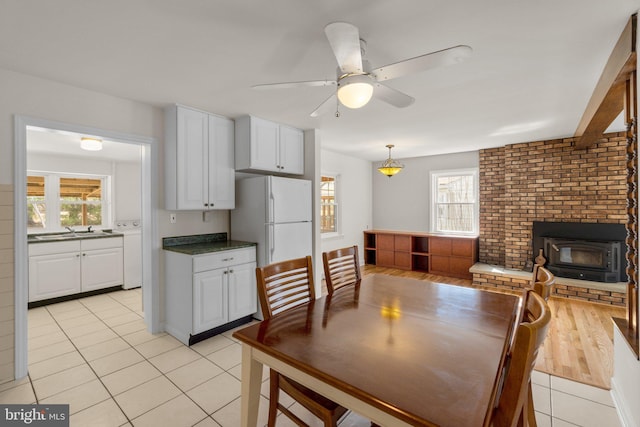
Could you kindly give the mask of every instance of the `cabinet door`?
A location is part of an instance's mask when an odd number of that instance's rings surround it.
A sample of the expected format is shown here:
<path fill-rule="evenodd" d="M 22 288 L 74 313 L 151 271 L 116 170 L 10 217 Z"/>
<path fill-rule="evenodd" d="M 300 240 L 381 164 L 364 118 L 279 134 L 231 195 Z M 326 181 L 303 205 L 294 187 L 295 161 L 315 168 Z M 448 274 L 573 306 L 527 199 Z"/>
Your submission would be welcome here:
<path fill-rule="evenodd" d="M 66 253 L 34 256 L 29 257 L 29 302 L 36 301 L 68 295 L 81 292 L 80 261 L 80 256 L 79 252 Z"/>
<path fill-rule="evenodd" d="M 94 250 L 83 250 L 81 260 L 81 280 L 83 292 L 115 286 L 123 285 L 123 249 L 121 248 L 114 248 Z"/>
<path fill-rule="evenodd" d="M 232 321 L 248 315 L 254 314 L 257 310 L 257 293 L 255 271 L 256 267 L 256 263 L 246 263 L 248 264 L 237 265 L 229 268 L 228 283 L 228 291 L 229 313 L 228 320 Z"/>
<path fill-rule="evenodd" d="M 280 126 L 279 167 L 280 172 L 304 175 L 304 135 L 302 130 L 297 129 L 284 126 Z"/>
<path fill-rule="evenodd" d="M 250 146 L 251 168 L 269 171 L 279 172 L 279 159 L 278 155 L 279 133 L 279 124 L 258 118 L 251 117 L 251 137 Z"/>
<path fill-rule="evenodd" d="M 234 124 L 232 120 L 216 116 L 211 115 L 209 116 L 208 173 L 208 209 L 233 209 L 235 206 L 235 180 L 234 157 Z"/>
<path fill-rule="evenodd" d="M 226 287 L 228 273 L 226 268 L 195 273 L 193 277 L 194 282 L 193 297 L 193 333 L 197 334 L 216 327 L 226 323 L 228 318 L 227 307 L 227 285 Z"/>
<path fill-rule="evenodd" d="M 177 209 L 190 210 L 188 209 L 201 210 L 206 208 L 205 204 L 208 197 L 208 161 L 206 147 L 208 143 L 208 117 L 206 113 L 181 107 L 177 107 L 177 112 L 176 183 Z"/>

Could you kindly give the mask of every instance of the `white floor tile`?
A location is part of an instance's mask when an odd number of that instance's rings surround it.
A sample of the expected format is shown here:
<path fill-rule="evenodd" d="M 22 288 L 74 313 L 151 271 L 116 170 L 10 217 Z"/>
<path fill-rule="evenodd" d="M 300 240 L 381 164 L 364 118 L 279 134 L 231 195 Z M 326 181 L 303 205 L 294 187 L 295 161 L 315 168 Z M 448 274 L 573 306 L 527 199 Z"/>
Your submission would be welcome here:
<path fill-rule="evenodd" d="M 132 420 L 132 423 L 137 427 L 155 427 L 160 426 L 183 427 L 190 427 L 207 418 L 207 414 L 190 399 L 182 393 L 178 396 Z"/>
<path fill-rule="evenodd" d="M 210 417 L 208 417 L 193 426 L 196 427 L 222 427 Z"/>
<path fill-rule="evenodd" d="M 130 344 L 130 345 L 134 346 L 168 335 L 164 333 L 153 334 L 149 332 L 144 328 L 129 333 L 122 335 L 122 338 Z M 135 324 L 134 322 L 121 325 L 122 326 L 131 325 L 132 323 Z"/>
<path fill-rule="evenodd" d="M 235 342 L 227 338 L 222 335 L 218 335 L 197 343 L 191 346 L 192 349 L 205 356 L 231 345 Z"/>
<path fill-rule="evenodd" d="M 226 370 L 230 369 L 235 366 L 241 363 L 241 345 L 236 343 L 208 355 L 207 358 L 213 362 L 217 365 Z"/>
<path fill-rule="evenodd" d="M 76 351 L 76 349 L 71 342 L 67 340 L 44 347 L 36 349 L 32 351 L 28 352 L 28 360 L 30 364 L 40 362 L 69 352 Z"/>
<path fill-rule="evenodd" d="M 185 346 L 182 345 L 174 349 L 153 357 L 148 360 L 161 371 L 165 373 L 173 370 L 202 358 L 201 355 Z"/>
<path fill-rule="evenodd" d="M 36 403 L 36 397 L 35 397 L 31 383 L 27 382 L 27 383 L 16 386 L 4 391 L 0 392 L 0 404 L 31 404 Z"/>
<path fill-rule="evenodd" d="M 217 411 L 240 396 L 240 387 L 241 383 L 234 377 L 227 373 L 223 373 L 185 393 L 209 414 Z"/>
<path fill-rule="evenodd" d="M 552 427 L 552 419 L 550 415 L 544 414 L 541 413 L 536 411 L 535 415 L 536 419 L 537 427 Z"/>
<path fill-rule="evenodd" d="M 163 375 L 152 380 L 142 384 L 116 396 L 115 399 L 129 419 L 133 419 L 180 395 L 181 391 L 167 379 Z"/>
<path fill-rule="evenodd" d="M 107 388 L 113 395 L 117 395 L 160 376 L 162 374 L 146 360 L 102 377 L 101 379 Z"/>
<path fill-rule="evenodd" d="M 123 425 L 127 422 L 127 418 L 118 406 L 113 399 L 108 399 L 70 416 L 70 425 L 73 426 L 110 427 Z"/>
<path fill-rule="evenodd" d="M 615 408 L 558 391 L 552 390 L 551 394 L 552 398 L 552 418 L 557 418 L 584 427 L 620 427 L 621 425 Z"/>
<path fill-rule="evenodd" d="M 94 332 L 70 339 L 77 348 L 81 349 L 113 339 L 118 338 L 118 335 L 110 329 L 105 328 Z"/>
<path fill-rule="evenodd" d="M 147 358 L 151 358 L 158 355 L 179 347 L 183 345 L 183 344 L 170 335 L 166 335 L 155 339 L 135 346 L 136 350 L 140 352 L 143 356 Z"/>
<path fill-rule="evenodd" d="M 241 399 L 239 398 L 231 402 L 212 414 L 212 418 L 222 427 L 235 427 L 240 425 L 241 409 Z M 257 425 L 260 426 L 266 426 L 268 419 L 268 400 L 261 396 L 260 400 Z"/>
<path fill-rule="evenodd" d="M 68 341 L 67 337 L 62 330 L 60 330 L 36 337 L 29 337 L 28 342 L 28 352 L 39 348 L 46 347 L 59 342 Z"/>
<path fill-rule="evenodd" d="M 224 372 L 221 368 L 204 358 L 200 357 L 199 359 L 165 374 L 173 382 L 183 391 L 187 391 L 195 387 Z"/>
<path fill-rule="evenodd" d="M 106 341 L 83 348 L 78 349 L 80 352 L 87 361 L 92 361 L 105 356 L 130 348 L 129 344 L 125 342 L 122 338 L 118 337 Z"/>
<path fill-rule="evenodd" d="M 83 364 L 45 377 L 37 380 L 33 381 L 33 385 L 37 398 L 41 400 L 53 395 L 57 394 L 93 380 L 98 379 L 88 365 Z"/>
<path fill-rule="evenodd" d="M 96 379 L 92 381 L 54 395 L 40 400 L 40 403 L 45 404 L 69 404 L 70 415 L 101 402 L 112 398 L 100 381 Z"/>
<path fill-rule="evenodd" d="M 551 377 L 551 385 L 552 389 L 579 397 L 597 402 L 608 406 L 615 407 L 610 391 L 573 381 L 558 377 Z"/>
<path fill-rule="evenodd" d="M 112 327 L 119 325 L 128 323 L 137 320 L 141 319 L 140 315 L 130 312 L 116 317 L 112 317 L 107 319 L 103 319 L 102 321 L 109 326 Z"/>
<path fill-rule="evenodd" d="M 35 363 L 30 363 L 28 367 L 29 374 L 33 381 L 61 371 L 87 363 L 78 351 L 72 351 L 70 352 Z"/>
<path fill-rule="evenodd" d="M 126 349 L 101 358 L 96 359 L 90 362 L 89 363 L 99 377 L 101 377 L 145 360 L 135 349 L 131 348 Z"/>
<path fill-rule="evenodd" d="M 146 330 L 146 326 L 143 319 L 140 319 L 130 322 L 119 325 L 113 326 L 112 329 L 113 331 L 121 336 L 127 335 L 137 331 Z"/>
<path fill-rule="evenodd" d="M 532 391 L 535 411 L 537 411 L 551 416 L 551 396 L 550 389 L 536 384 L 532 384 Z"/>
<path fill-rule="evenodd" d="M 52 323 L 42 324 L 38 326 L 32 326 L 29 322 L 28 333 L 28 339 L 31 339 L 57 332 L 62 331 L 62 330 L 56 323 Z"/>

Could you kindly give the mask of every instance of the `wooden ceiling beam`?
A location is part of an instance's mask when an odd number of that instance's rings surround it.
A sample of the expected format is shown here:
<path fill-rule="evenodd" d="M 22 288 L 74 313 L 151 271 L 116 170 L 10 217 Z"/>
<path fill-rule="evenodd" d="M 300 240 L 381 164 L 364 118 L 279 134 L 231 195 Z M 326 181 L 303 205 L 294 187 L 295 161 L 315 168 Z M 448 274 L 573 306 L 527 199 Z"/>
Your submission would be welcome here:
<path fill-rule="evenodd" d="M 623 31 L 610 56 L 577 128 L 574 136 L 579 138 L 575 148 L 587 148 L 601 139 L 605 131 L 613 121 L 624 109 L 624 100 L 625 82 L 636 69 L 636 15 L 632 15 Z"/>

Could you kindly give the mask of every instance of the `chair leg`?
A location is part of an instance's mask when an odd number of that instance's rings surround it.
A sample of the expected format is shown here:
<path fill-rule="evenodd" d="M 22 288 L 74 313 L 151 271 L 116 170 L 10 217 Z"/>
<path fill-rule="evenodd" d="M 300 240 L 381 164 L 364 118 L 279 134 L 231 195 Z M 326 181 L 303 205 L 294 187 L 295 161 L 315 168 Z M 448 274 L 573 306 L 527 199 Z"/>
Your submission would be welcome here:
<path fill-rule="evenodd" d="M 279 391 L 279 374 L 271 368 L 270 373 L 270 383 L 269 404 L 268 423 L 268 427 L 275 427 L 276 420 L 278 407 Z"/>
<path fill-rule="evenodd" d="M 528 427 L 537 427 L 537 424 L 535 416 L 535 411 L 533 403 L 532 388 L 531 382 L 529 382 L 528 391 L 527 415 L 527 423 Z"/>

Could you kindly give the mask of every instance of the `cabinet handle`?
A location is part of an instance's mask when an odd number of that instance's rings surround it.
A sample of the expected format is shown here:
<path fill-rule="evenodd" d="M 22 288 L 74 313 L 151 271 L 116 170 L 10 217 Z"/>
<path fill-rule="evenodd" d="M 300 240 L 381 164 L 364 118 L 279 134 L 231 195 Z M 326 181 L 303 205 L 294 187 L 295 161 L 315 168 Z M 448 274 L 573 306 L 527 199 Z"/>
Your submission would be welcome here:
<path fill-rule="evenodd" d="M 228 272 L 226 271 L 224 271 L 223 274 L 228 274 Z"/>
<path fill-rule="evenodd" d="M 229 273 L 231 274 L 235 271 L 232 269 L 228 271 L 230 272 Z"/>
<path fill-rule="evenodd" d="M 83 253 L 82 256 L 86 256 L 86 253 Z"/>
<path fill-rule="evenodd" d="M 80 257 L 80 254 L 77 254 L 76 257 Z"/>
<path fill-rule="evenodd" d="M 206 207 L 210 205 L 207 203 L 204 204 L 205 208 Z"/>

